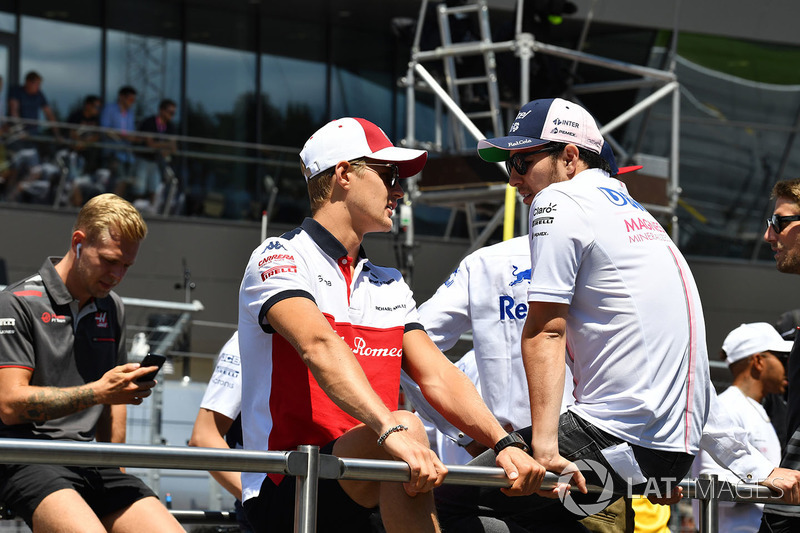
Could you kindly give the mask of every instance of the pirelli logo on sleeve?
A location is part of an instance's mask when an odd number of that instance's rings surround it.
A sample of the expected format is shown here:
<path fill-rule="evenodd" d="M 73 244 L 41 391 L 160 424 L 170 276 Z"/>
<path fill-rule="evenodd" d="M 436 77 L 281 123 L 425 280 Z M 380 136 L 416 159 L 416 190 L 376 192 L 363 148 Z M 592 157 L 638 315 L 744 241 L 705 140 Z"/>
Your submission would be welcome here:
<path fill-rule="evenodd" d="M 5 334 L 12 334 L 16 333 L 15 324 L 15 318 L 0 318 L 0 335 Z"/>

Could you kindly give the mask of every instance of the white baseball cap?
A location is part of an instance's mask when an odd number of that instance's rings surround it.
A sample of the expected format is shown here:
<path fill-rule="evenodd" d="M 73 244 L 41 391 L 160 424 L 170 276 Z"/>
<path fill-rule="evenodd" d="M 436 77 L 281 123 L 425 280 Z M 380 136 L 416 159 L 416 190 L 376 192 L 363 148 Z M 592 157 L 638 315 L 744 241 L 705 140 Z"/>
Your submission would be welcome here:
<path fill-rule="evenodd" d="M 735 362 L 746 358 L 754 354 L 763 352 L 786 353 L 791 351 L 793 343 L 784 339 L 771 324 L 764 322 L 742 324 L 730 332 L 723 342 L 722 348 L 726 355 L 726 363 L 730 365 Z"/>
<path fill-rule="evenodd" d="M 306 181 L 340 162 L 364 157 L 381 162 L 397 164 L 400 178 L 405 178 L 418 174 L 425 165 L 427 158 L 427 151 L 395 147 L 385 133 L 377 126 L 371 122 L 361 118 L 346 117 L 331 121 L 316 132 L 307 140 L 300 154 Z"/>
<path fill-rule="evenodd" d="M 477 148 L 481 158 L 489 162 L 500 162 L 509 159 L 511 151 L 534 147 L 550 142 L 570 143 L 601 155 L 605 142 L 593 117 L 582 106 L 560 98 L 534 100 L 522 107 L 510 128 L 507 136 L 479 141 Z"/>

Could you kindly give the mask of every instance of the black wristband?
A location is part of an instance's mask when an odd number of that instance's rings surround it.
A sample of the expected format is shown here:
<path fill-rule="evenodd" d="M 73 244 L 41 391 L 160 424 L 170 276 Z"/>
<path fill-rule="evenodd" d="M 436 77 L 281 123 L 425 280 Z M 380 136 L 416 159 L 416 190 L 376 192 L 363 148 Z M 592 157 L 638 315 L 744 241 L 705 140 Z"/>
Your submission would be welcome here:
<path fill-rule="evenodd" d="M 521 436 L 515 432 L 511 432 L 505 437 L 501 439 L 495 444 L 494 449 L 495 453 L 498 454 L 504 449 L 510 446 L 516 447 L 521 449 L 525 452 L 528 453 L 530 449 Z"/>

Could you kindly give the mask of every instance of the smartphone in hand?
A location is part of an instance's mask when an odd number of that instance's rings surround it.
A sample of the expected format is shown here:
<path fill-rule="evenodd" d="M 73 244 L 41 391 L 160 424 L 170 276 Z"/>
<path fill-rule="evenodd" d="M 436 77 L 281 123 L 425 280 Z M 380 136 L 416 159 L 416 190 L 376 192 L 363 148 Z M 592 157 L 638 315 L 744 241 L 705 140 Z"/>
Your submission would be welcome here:
<path fill-rule="evenodd" d="M 158 372 L 166 360 L 166 357 L 160 354 L 148 353 L 140 363 L 141 367 L 146 367 L 157 366 L 158 369 L 140 377 L 135 380 L 137 383 L 146 382 L 154 380 Z"/>

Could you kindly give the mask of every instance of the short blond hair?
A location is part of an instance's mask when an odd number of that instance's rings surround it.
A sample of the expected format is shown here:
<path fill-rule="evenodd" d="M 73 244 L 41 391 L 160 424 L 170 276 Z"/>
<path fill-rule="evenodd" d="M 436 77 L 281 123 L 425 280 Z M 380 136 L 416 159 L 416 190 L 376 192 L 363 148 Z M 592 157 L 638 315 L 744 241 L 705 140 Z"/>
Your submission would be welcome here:
<path fill-rule="evenodd" d="M 324 203 L 330 199 L 333 183 L 332 179 L 335 171 L 335 166 L 334 166 L 309 179 L 307 183 L 312 215 L 324 205 Z M 354 171 L 360 176 L 366 166 L 366 161 L 363 157 L 349 162 Z M 302 163 L 300 167 L 304 170 Z"/>
<path fill-rule="evenodd" d="M 112 228 L 119 232 L 120 236 L 127 241 L 140 242 L 146 237 L 147 227 L 139 211 L 128 201 L 112 193 L 106 193 L 94 197 L 85 204 L 80 211 L 73 227 L 73 232 L 79 230 L 85 232 L 89 243 L 94 242 L 103 237 L 105 232 Z"/>

